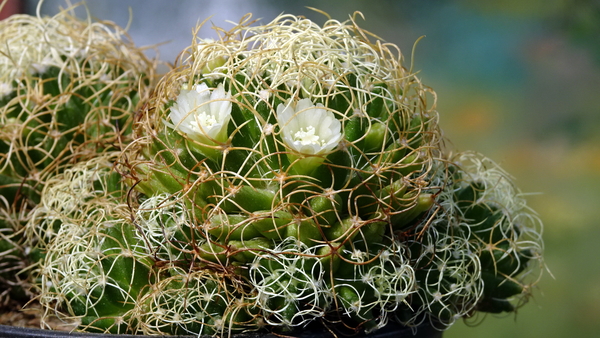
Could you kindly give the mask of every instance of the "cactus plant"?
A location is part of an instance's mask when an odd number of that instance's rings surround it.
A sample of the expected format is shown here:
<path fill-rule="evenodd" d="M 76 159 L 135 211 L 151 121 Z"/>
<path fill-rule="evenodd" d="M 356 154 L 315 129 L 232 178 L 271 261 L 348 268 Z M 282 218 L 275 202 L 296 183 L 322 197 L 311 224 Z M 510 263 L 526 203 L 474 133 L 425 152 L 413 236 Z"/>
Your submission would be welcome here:
<path fill-rule="evenodd" d="M 144 55 L 142 50 L 135 48 L 121 29 L 111 24 L 86 22 L 70 17 L 66 11 L 51 18 L 42 18 L 26 15 L 15 15 L 1 22 L 2 34 L 2 53 L 0 59 L 0 81 L 2 88 L 0 122 L 2 126 L 0 168 L 3 196 L 14 202 L 17 194 L 36 201 L 46 179 L 71 164 L 94 157 L 97 152 L 117 147 L 121 141 L 120 137 L 130 129 L 130 118 L 154 71 L 154 66 Z"/>
<path fill-rule="evenodd" d="M 13 286 L 22 282 L 14 279 L 15 273 L 24 268 L 30 249 L 23 246 L 22 232 L 31 210 L 39 201 L 42 189 L 49 179 L 80 161 L 86 161 L 105 151 L 119 149 L 121 143 L 126 142 L 131 130 L 131 117 L 141 97 L 147 95 L 155 67 L 154 62 L 145 57 L 143 50 L 135 47 L 121 28 L 113 24 L 78 20 L 64 11 L 53 17 L 41 17 L 26 15 L 15 15 L 0 22 L 0 237 L 0 283 Z"/>
<path fill-rule="evenodd" d="M 181 205 L 188 209 L 186 224 L 191 234 L 181 249 L 180 239 L 165 238 L 156 247 L 157 252 L 182 250 L 186 259 L 170 259 L 170 264 L 191 269 L 205 269 L 229 275 L 254 293 L 254 307 L 266 325 L 288 329 L 333 316 L 373 329 L 386 325 L 388 316 L 414 292 L 414 273 L 402 247 L 394 244 L 395 232 L 412 229 L 414 223 L 422 220 L 433 206 L 436 187 L 431 187 L 428 180 L 435 158 L 442 156 L 437 116 L 426 103 L 427 89 L 393 56 L 392 46 L 369 42 L 364 33 L 351 23 L 328 22 L 323 28 L 310 21 L 283 15 L 271 24 L 255 27 L 242 25 L 224 35 L 218 42 L 199 39 L 182 56 L 183 62 L 160 81 L 154 95 L 136 123 L 136 139 L 130 148 L 137 156 L 127 155 L 131 184 L 149 200 L 168 194 Z M 372 280 L 353 281 L 354 267 L 374 275 Z M 381 250 L 388 252 L 387 261 L 380 261 Z"/>
<path fill-rule="evenodd" d="M 46 232 L 39 235 L 40 240 L 48 244 L 36 279 L 40 288 L 40 303 L 46 305 L 46 318 L 63 309 L 50 307 L 56 305 L 66 308 L 70 316 L 76 316 L 88 330 L 104 331 L 106 327 L 127 325 L 127 316 L 133 307 L 141 288 L 146 287 L 152 262 L 149 256 L 142 256 L 143 251 L 134 235 L 135 227 L 127 219 L 128 209 L 126 204 L 119 203 L 121 187 L 119 174 L 111 173 L 113 153 L 105 153 L 85 163 L 80 163 L 49 180 L 39 205 L 34 211 L 31 221 Z M 116 193 L 106 195 L 104 191 L 111 191 Z"/>
<path fill-rule="evenodd" d="M 418 237 L 405 242 L 411 257 L 416 257 L 414 266 L 419 284 L 414 302 L 403 318 L 411 315 L 419 305 L 422 311 L 429 312 L 442 327 L 450 325 L 459 318 L 472 316 L 476 311 L 493 313 L 510 312 L 516 309 L 515 305 L 523 305 L 531 294 L 531 288 L 541 276 L 543 246 L 541 236 L 542 225 L 539 219 L 527 206 L 521 193 L 514 185 L 510 176 L 495 163 L 479 154 L 465 152 L 451 156 L 446 164 L 438 167 L 445 172 L 433 175 L 443 179 L 445 186 L 437 196 L 437 210 L 427 223 L 422 223 L 415 228 Z"/>
<path fill-rule="evenodd" d="M 48 252 L 37 272 L 41 304 L 47 309 L 46 318 L 53 315 L 92 331 L 155 334 L 222 334 L 265 330 L 288 332 L 317 322 L 340 332 L 372 332 L 394 322 L 415 327 L 426 321 L 440 329 L 477 312 L 514 311 L 514 299 L 525 300 L 541 269 L 530 263 L 541 262 L 540 222 L 528 208 L 508 175 L 484 157 L 466 152 L 451 156 L 444 147 L 435 106 L 435 93 L 404 66 L 401 52 L 394 45 L 374 40 L 352 20 L 343 23 L 331 19 L 322 26 L 303 18 L 283 14 L 266 25 L 253 25 L 248 16 L 230 31 L 221 30 L 218 41 L 198 38 L 181 54 L 179 63 L 162 78 L 134 122 L 132 143 L 117 153 L 107 153 L 65 171 L 47 184 L 27 229 L 43 229 L 35 236 Z"/>

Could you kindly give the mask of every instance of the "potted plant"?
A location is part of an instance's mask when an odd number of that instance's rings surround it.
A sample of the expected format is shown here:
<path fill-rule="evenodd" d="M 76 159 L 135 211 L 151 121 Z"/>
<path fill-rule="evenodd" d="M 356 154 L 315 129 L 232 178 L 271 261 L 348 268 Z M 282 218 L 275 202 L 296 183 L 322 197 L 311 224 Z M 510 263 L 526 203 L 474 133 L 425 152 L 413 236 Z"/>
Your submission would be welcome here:
<path fill-rule="evenodd" d="M 510 312 L 530 295 L 530 289 L 539 276 L 542 247 L 539 219 L 530 211 L 508 175 L 489 159 L 474 153 L 451 154 L 444 145 L 435 108 L 435 93 L 420 82 L 396 46 L 375 39 L 352 19 L 344 23 L 329 19 L 322 27 L 303 17 L 283 15 L 261 26 L 247 17 L 229 31 L 219 29 L 218 41 L 196 37 L 175 65 L 141 101 L 137 109 L 127 106 L 133 133 L 120 133 L 117 144 L 73 161 L 44 181 L 40 198 L 27 215 L 22 246 L 37 263 L 27 270 L 36 296 L 43 309 L 42 321 L 55 317 L 82 330 L 112 334 L 171 335 L 220 335 L 276 332 L 287 335 L 302 335 L 316 327 L 324 334 L 382 334 L 395 325 L 411 328 L 428 327 L 442 331 L 459 319 L 478 312 Z"/>

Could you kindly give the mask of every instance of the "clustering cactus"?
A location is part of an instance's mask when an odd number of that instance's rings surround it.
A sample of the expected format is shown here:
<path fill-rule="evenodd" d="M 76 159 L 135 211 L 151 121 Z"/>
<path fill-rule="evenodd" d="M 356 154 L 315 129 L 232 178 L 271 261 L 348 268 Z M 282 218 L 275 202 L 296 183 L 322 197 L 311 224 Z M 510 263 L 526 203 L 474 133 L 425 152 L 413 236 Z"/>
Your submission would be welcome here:
<path fill-rule="evenodd" d="M 444 149 L 432 90 L 422 85 L 413 72 L 403 66 L 402 56 L 394 45 L 375 41 L 353 22 L 328 21 L 321 27 L 307 19 L 284 15 L 265 25 L 254 26 L 247 21 L 221 34 L 218 41 L 198 39 L 180 56 L 180 62 L 160 81 L 142 111 L 135 116 L 133 142 L 120 152 L 106 153 L 65 171 L 46 185 L 41 202 L 28 225 L 47 253 L 38 271 L 40 298 L 48 316 L 54 315 L 92 331 L 155 334 L 220 334 L 266 330 L 286 332 L 317 322 L 333 330 L 373 332 L 392 321 L 414 327 L 426 321 L 441 329 L 478 311 L 493 312 L 513 311 L 514 300 L 525 299 L 539 274 L 532 263 L 541 262 L 540 223 L 526 205 L 508 176 L 491 161 L 471 153 L 448 155 Z"/>
<path fill-rule="evenodd" d="M 134 235 L 136 227 L 127 220 L 128 210 L 127 204 L 122 204 L 119 192 L 123 190 L 119 175 L 111 172 L 115 154 L 105 153 L 85 163 L 80 163 L 48 181 L 39 206 L 35 209 L 31 223 L 44 232 L 39 234 L 40 240 L 49 244 L 38 272 L 37 280 L 41 295 L 39 301 L 46 306 L 44 317 L 54 316 L 54 312 L 66 311 L 68 317 L 77 316 L 81 324 L 91 330 L 96 327 L 127 325 L 128 315 L 140 292 L 148 283 L 148 273 L 152 265 L 151 257 L 142 255 L 143 248 Z M 106 195 L 106 191 L 116 192 Z"/>
<path fill-rule="evenodd" d="M 3 196 L 13 201 L 17 194 L 29 197 L 36 201 L 46 179 L 63 170 L 64 166 L 91 158 L 104 149 L 119 148 L 120 138 L 130 128 L 131 116 L 140 98 L 140 90 L 145 90 L 155 67 L 144 55 L 142 50 L 136 48 L 127 40 L 124 32 L 114 25 L 79 21 L 64 12 L 55 17 L 42 18 L 25 15 L 17 15 L 0 22 L 2 42 L 0 61 L 1 106 L 0 117 L 1 132 L 0 137 L 1 156 L 0 162 Z"/>
<path fill-rule="evenodd" d="M 531 293 L 530 289 L 540 277 L 540 265 L 542 258 L 541 222 L 527 206 L 518 189 L 514 186 L 510 177 L 499 166 L 483 156 L 472 153 L 459 153 L 449 158 L 447 164 L 439 167 L 443 171 L 434 176 L 443 179 L 446 185 L 439 193 L 436 200 L 438 207 L 431 216 L 428 224 L 421 223 L 414 229 L 419 236 L 404 243 L 413 257 L 417 257 L 414 266 L 419 284 L 416 294 L 416 301 L 408 311 L 412 313 L 416 304 L 446 325 L 453 323 L 456 319 L 473 315 L 475 311 L 497 313 L 515 311 L 515 305 L 523 304 Z"/>
<path fill-rule="evenodd" d="M 142 50 L 134 46 L 122 29 L 113 24 L 82 21 L 71 16 L 65 11 L 54 17 L 40 17 L 25 15 L 16 15 L 0 22 L 0 284 L 19 284 L 13 277 L 23 266 L 27 249 L 22 246 L 21 231 L 32 209 L 39 202 L 41 191 L 48 180 L 80 161 L 86 161 L 105 151 L 118 149 L 131 132 L 131 118 L 141 97 L 147 94 L 155 66 L 144 54 Z"/>

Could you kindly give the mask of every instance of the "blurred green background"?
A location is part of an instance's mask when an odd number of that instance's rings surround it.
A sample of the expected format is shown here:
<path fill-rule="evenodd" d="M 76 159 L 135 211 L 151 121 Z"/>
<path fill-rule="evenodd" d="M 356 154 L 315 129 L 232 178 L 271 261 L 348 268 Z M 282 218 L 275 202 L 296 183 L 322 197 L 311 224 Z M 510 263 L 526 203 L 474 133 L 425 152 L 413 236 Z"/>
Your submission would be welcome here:
<path fill-rule="evenodd" d="M 89 12 L 98 19 L 114 21 L 123 26 L 127 25 L 136 44 L 143 45 L 170 42 L 159 47 L 161 59 L 173 62 L 178 52 L 191 43 L 191 32 L 196 23 L 212 16 L 211 21 L 201 31 L 207 38 L 215 35 L 209 28 L 211 24 L 227 28 L 232 26 L 224 20 L 238 21 L 242 15 L 249 12 L 266 22 L 283 12 L 306 16 L 322 24 L 326 17 L 305 7 L 312 6 L 329 13 L 333 19 L 344 20 L 355 11 L 363 12 L 365 20 L 358 19 L 359 25 L 400 46 L 408 63 L 415 41 L 421 36 L 426 36 L 416 46 L 414 64 L 425 84 L 434 88 L 438 95 L 438 108 L 449 149 L 478 151 L 495 160 L 514 176 L 519 187 L 530 195 L 527 200 L 545 223 L 545 259 L 551 273 L 545 273 L 530 302 L 515 315 L 501 316 L 478 316 L 456 324 L 445 333 L 445 338 L 492 337 L 596 337 L 600 329 L 600 274 L 598 213 L 600 209 L 600 2 L 596 0 L 479 0 L 337 1 L 217 0 L 213 1 L 173 0 L 169 1 L 89 0 Z M 43 13 L 54 14 L 64 1 L 44 1 L 40 9 Z M 24 9 L 34 13 L 37 1 L 27 1 Z"/>

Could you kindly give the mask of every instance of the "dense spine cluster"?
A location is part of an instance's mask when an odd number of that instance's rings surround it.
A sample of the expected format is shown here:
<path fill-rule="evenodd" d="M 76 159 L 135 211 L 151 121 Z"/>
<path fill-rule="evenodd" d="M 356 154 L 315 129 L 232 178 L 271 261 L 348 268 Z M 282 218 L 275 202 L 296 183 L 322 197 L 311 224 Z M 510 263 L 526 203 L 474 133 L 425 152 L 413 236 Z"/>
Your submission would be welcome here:
<path fill-rule="evenodd" d="M 132 116 L 140 100 L 147 96 L 155 65 L 145 57 L 143 51 L 135 47 L 121 28 L 113 24 L 89 22 L 76 19 L 64 11 L 54 17 L 40 17 L 25 15 L 15 15 L 0 22 L 0 277 L 0 285 L 18 293 L 22 291 L 19 285 L 25 282 L 27 273 L 19 273 L 30 264 L 36 264 L 39 256 L 35 237 L 28 245 L 24 243 L 23 231 L 32 211 L 38 204 L 46 182 L 77 163 L 91 160 L 105 152 L 118 150 L 131 132 Z"/>

